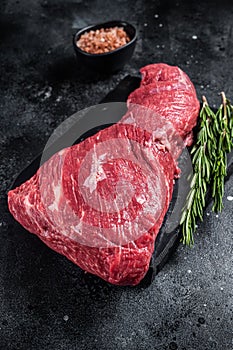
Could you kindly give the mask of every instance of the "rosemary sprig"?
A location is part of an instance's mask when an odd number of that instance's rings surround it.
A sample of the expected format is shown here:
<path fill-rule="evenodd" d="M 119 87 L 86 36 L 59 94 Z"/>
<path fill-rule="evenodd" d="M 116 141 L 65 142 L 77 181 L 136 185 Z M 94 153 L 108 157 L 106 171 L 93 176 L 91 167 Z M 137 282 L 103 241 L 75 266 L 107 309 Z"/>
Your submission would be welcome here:
<path fill-rule="evenodd" d="M 231 152 L 232 146 L 232 134 L 233 130 L 232 125 L 232 107 L 229 101 L 227 100 L 224 92 L 222 92 L 222 103 L 219 109 L 216 114 L 216 121 L 213 125 L 213 132 L 216 137 L 217 147 L 214 162 L 212 176 L 213 177 L 212 184 L 212 196 L 214 201 L 213 205 L 212 210 L 216 212 L 221 212 L 223 208 L 223 201 L 222 201 L 224 193 L 224 179 L 227 174 L 227 153 Z"/>
<path fill-rule="evenodd" d="M 194 171 L 190 186 L 190 191 L 187 198 L 186 206 L 183 212 L 180 223 L 182 227 L 182 233 L 183 235 L 182 242 L 190 246 L 194 244 L 193 234 L 196 229 L 196 222 L 197 218 L 203 221 L 203 210 L 205 206 L 205 198 L 208 186 L 211 180 L 211 169 L 213 166 L 212 158 L 213 154 L 216 150 L 216 141 L 213 134 L 213 130 L 210 125 L 215 121 L 216 117 L 213 111 L 211 110 L 205 97 L 203 97 L 203 105 L 201 109 L 198 128 L 197 140 L 191 151 L 193 168 Z"/>
<path fill-rule="evenodd" d="M 203 105 L 200 114 L 198 129 L 197 140 L 191 151 L 193 168 L 194 172 L 190 186 L 190 190 L 187 198 L 186 205 L 183 211 L 180 223 L 182 227 L 182 235 L 183 233 L 182 243 L 192 246 L 194 242 L 193 235 L 196 229 L 196 219 L 203 220 L 203 212 L 205 205 L 205 199 L 208 187 L 210 187 L 214 203 L 212 210 L 218 212 L 223 209 L 224 181 L 227 171 L 227 153 L 231 151 L 233 147 L 232 139 L 233 137 L 233 107 L 222 91 L 222 103 L 216 114 L 211 110 L 205 97 L 203 97 Z"/>
<path fill-rule="evenodd" d="M 230 134 L 232 142 L 232 149 L 233 147 L 233 107 L 228 99 L 226 99 L 227 110 L 229 117 L 229 124 Z"/>

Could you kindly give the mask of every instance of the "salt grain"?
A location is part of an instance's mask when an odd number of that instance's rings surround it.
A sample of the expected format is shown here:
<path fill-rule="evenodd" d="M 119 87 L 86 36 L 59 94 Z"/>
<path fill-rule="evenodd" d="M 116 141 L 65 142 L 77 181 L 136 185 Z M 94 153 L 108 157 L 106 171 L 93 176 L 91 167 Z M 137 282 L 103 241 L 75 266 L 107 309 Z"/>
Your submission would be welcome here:
<path fill-rule="evenodd" d="M 123 27 L 111 27 L 107 28 L 101 28 L 94 31 L 94 30 L 89 31 L 82 34 L 76 44 L 80 49 L 91 54 L 100 54 L 112 51 L 130 42 L 130 39 Z M 144 26 L 147 26 L 147 23 L 144 23 Z"/>
<path fill-rule="evenodd" d="M 155 13 L 154 18 L 158 18 L 159 16 L 160 15 L 156 14 Z"/>
<path fill-rule="evenodd" d="M 192 271 L 190 270 L 186 271 L 190 274 Z"/>
<path fill-rule="evenodd" d="M 233 196 L 227 196 L 227 200 L 232 201 L 233 201 Z"/>
<path fill-rule="evenodd" d="M 53 87 L 49 86 L 47 91 L 45 91 L 44 96 L 44 100 L 45 100 L 51 97 L 52 92 L 52 88 Z"/>
<path fill-rule="evenodd" d="M 65 315 L 63 318 L 63 319 L 66 323 L 69 319 L 68 315 Z"/>
<path fill-rule="evenodd" d="M 220 217 L 218 216 L 220 215 L 216 215 L 216 218 Z"/>
<path fill-rule="evenodd" d="M 197 36 L 195 35 L 193 35 L 192 38 L 193 40 L 197 40 Z"/>
<path fill-rule="evenodd" d="M 160 22 L 159 27 L 163 27 L 163 24 L 161 23 Z"/>
<path fill-rule="evenodd" d="M 144 26 L 147 27 L 149 25 L 146 23 L 144 23 Z"/>

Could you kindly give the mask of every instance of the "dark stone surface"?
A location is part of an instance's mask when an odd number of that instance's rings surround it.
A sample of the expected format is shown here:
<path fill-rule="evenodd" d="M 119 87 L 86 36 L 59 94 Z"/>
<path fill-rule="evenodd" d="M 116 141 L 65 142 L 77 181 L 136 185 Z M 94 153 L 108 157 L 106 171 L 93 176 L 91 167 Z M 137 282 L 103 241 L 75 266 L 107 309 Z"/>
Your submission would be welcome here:
<path fill-rule="evenodd" d="M 7 211 L 6 193 L 14 177 L 43 147 L 48 137 L 56 126 L 73 113 L 83 108 L 99 102 L 126 74 L 138 74 L 138 69 L 145 64 L 162 61 L 179 66 L 187 72 L 195 84 L 199 98 L 205 93 L 211 104 L 218 105 L 220 100 L 218 93 L 223 89 L 233 100 L 232 69 L 233 47 L 232 23 L 233 7 L 230 2 L 164 1 L 83 1 L 79 0 L 7 1 L 2 0 L 0 6 L 0 42 L 1 72 L 0 95 L 0 148 L 1 152 L 0 175 L 0 228 L 1 232 L 0 257 L 0 349 L 44 350 L 125 349 L 134 350 L 161 349 L 233 349 L 232 321 L 233 299 L 232 237 L 233 218 L 232 213 L 233 203 L 224 198 L 224 212 L 217 217 L 207 208 L 204 223 L 199 226 L 194 248 L 190 250 L 182 245 L 149 288 L 122 288 L 111 286 L 90 275 L 86 275 L 66 259 L 50 250 L 36 238 L 20 228 Z M 88 73 L 77 64 L 71 44 L 71 34 L 78 28 L 90 23 L 108 20 L 117 18 L 128 20 L 137 26 L 139 38 L 134 56 L 122 71 L 112 76 L 99 76 Z M 231 177 L 226 186 L 226 195 L 233 195 L 233 181 Z"/>

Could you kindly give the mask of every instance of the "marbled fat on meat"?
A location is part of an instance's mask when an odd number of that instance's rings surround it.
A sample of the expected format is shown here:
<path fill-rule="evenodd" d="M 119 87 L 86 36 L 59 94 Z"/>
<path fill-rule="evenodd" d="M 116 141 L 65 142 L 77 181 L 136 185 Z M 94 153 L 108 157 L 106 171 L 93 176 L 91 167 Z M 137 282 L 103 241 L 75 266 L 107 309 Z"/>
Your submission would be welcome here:
<path fill-rule="evenodd" d="M 176 170 L 176 158 L 179 152 L 172 153 L 166 138 L 166 132 L 171 133 L 170 124 L 185 141 L 196 122 L 199 106 L 194 88 L 189 79 L 179 68 L 159 64 L 146 66 L 141 70 L 143 76 L 141 87 L 131 94 L 128 101 L 129 110 L 119 123 L 103 130 L 78 144 L 60 151 L 43 164 L 34 176 L 19 187 L 9 192 L 8 197 L 9 209 L 17 221 L 29 231 L 35 234 L 52 249 L 62 254 L 86 271 L 94 274 L 113 284 L 124 285 L 136 285 L 142 280 L 148 269 L 156 238 L 172 197 L 173 181 Z M 149 107 L 148 121 L 142 120 L 142 114 L 137 114 L 132 106 L 132 102 Z M 151 114 L 151 109 L 159 114 L 155 120 Z M 164 126 L 168 120 L 168 128 Z"/>
<path fill-rule="evenodd" d="M 151 135 L 137 129 L 130 125 L 116 124 L 85 140 L 81 143 L 57 153 L 43 165 L 33 177 L 21 186 L 10 192 L 8 196 L 9 208 L 14 217 L 29 231 L 34 233 L 52 249 L 64 255 L 86 271 L 97 275 L 109 282 L 121 285 L 137 285 L 147 272 L 150 260 L 154 247 L 154 241 L 161 225 L 171 199 L 174 173 L 173 160 L 169 152 L 158 148 L 156 144 L 149 148 L 146 144 Z M 103 196 L 114 196 L 114 187 L 113 182 L 118 180 L 117 175 L 132 183 L 135 193 L 132 197 L 128 206 L 117 212 L 101 212 L 94 205 L 96 191 Z M 90 175 L 94 175 L 85 167 L 81 168 L 85 158 L 95 146 L 96 149 L 109 139 L 113 149 L 109 151 L 109 156 L 104 164 L 106 176 L 99 181 L 95 190 L 89 192 L 84 180 Z M 127 238 L 120 235 L 122 227 L 127 233 L 127 225 L 135 221 L 135 217 L 139 218 L 138 223 L 141 228 L 141 234 L 129 231 Z M 149 200 L 152 207 L 152 213 L 145 211 L 143 200 L 143 195 Z M 116 144 L 112 144 L 112 140 L 116 140 L 118 153 L 122 156 L 111 160 L 110 156 L 116 148 Z M 89 197 L 92 193 L 91 203 L 84 200 L 83 189 Z M 107 228 L 104 240 L 100 232 Z M 139 159 L 143 173 L 137 165 Z M 78 177 L 83 170 L 82 177 L 78 183 Z M 143 167 L 141 158 L 141 153 L 145 163 Z M 100 151 L 104 152 L 107 148 L 103 147 Z M 148 184 L 154 187 L 150 189 L 146 185 Z M 75 229 L 79 225 L 80 232 Z M 158 206 L 153 208 L 157 201 Z M 130 161 L 126 161 L 130 155 Z"/>
<path fill-rule="evenodd" d="M 186 145 L 190 145 L 192 142 L 192 130 L 196 124 L 198 113 L 199 113 L 200 105 L 196 95 L 195 89 L 189 78 L 180 68 L 161 63 L 149 65 L 141 69 L 142 77 L 141 86 L 130 94 L 127 102 L 129 110 L 131 105 L 138 104 L 153 110 L 157 114 L 164 118 L 165 121 L 171 122 L 177 132 L 183 139 Z"/>

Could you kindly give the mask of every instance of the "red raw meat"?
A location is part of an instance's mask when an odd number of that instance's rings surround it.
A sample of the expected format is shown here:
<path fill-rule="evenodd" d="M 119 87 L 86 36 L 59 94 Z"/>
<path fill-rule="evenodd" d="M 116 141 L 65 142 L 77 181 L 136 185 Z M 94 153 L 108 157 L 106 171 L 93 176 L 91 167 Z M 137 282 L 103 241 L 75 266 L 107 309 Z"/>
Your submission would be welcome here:
<path fill-rule="evenodd" d="M 158 63 L 160 64 L 151 64 L 144 67 L 140 69 L 141 75 L 142 75 L 141 86 L 146 85 L 160 81 L 168 81 L 177 82 L 189 88 L 196 93 L 194 86 L 186 73 L 182 71 L 179 67 L 175 66 L 170 66 L 166 64 L 162 63 Z"/>
<path fill-rule="evenodd" d="M 147 146 L 151 135 L 130 125 L 116 124 L 85 140 L 81 143 L 61 151 L 48 160 L 31 179 L 17 188 L 9 192 L 8 197 L 9 209 L 17 221 L 29 231 L 35 234 L 52 249 L 64 255 L 84 270 L 97 275 L 109 282 L 121 285 L 137 285 L 147 272 L 154 247 L 154 242 L 168 207 L 172 195 L 174 168 L 173 160 L 168 150 L 157 147 L 157 142 L 152 146 Z M 123 190 L 115 192 L 117 184 L 127 191 L 125 198 L 118 198 L 117 193 L 122 195 Z M 129 202 L 126 206 L 130 190 L 132 190 Z M 119 207 L 123 199 L 123 208 Z"/>
<path fill-rule="evenodd" d="M 143 75 L 141 87 L 131 94 L 128 100 L 129 110 L 119 123 L 101 131 L 77 145 L 65 149 L 57 153 L 41 166 L 37 173 L 29 180 L 8 194 L 9 209 L 17 221 L 29 231 L 35 234 L 52 249 L 62 254 L 86 271 L 99 276 L 110 283 L 121 285 L 136 285 L 141 281 L 147 272 L 154 247 L 155 239 L 167 210 L 172 196 L 173 180 L 176 173 L 176 160 L 179 153 L 173 145 L 173 135 L 187 140 L 198 116 L 199 106 L 194 88 L 188 77 L 178 68 L 159 64 L 145 67 L 141 70 Z M 148 107 L 148 112 L 142 113 L 140 108 L 133 106 L 132 102 Z"/>
<path fill-rule="evenodd" d="M 188 77 L 180 68 L 166 65 L 167 64 L 154 64 L 144 67 L 140 70 L 142 74 L 142 79 L 141 86 L 130 94 L 127 102 L 129 110 L 131 109 L 131 104 L 137 104 L 153 110 L 157 114 L 164 118 L 166 121 L 171 123 L 177 132 L 183 139 L 186 145 L 190 145 L 192 142 L 192 130 L 196 124 L 197 118 L 199 112 L 200 104 L 197 98 L 194 86 Z M 140 114 L 137 114 L 138 118 L 135 122 L 141 124 L 140 118 Z"/>

